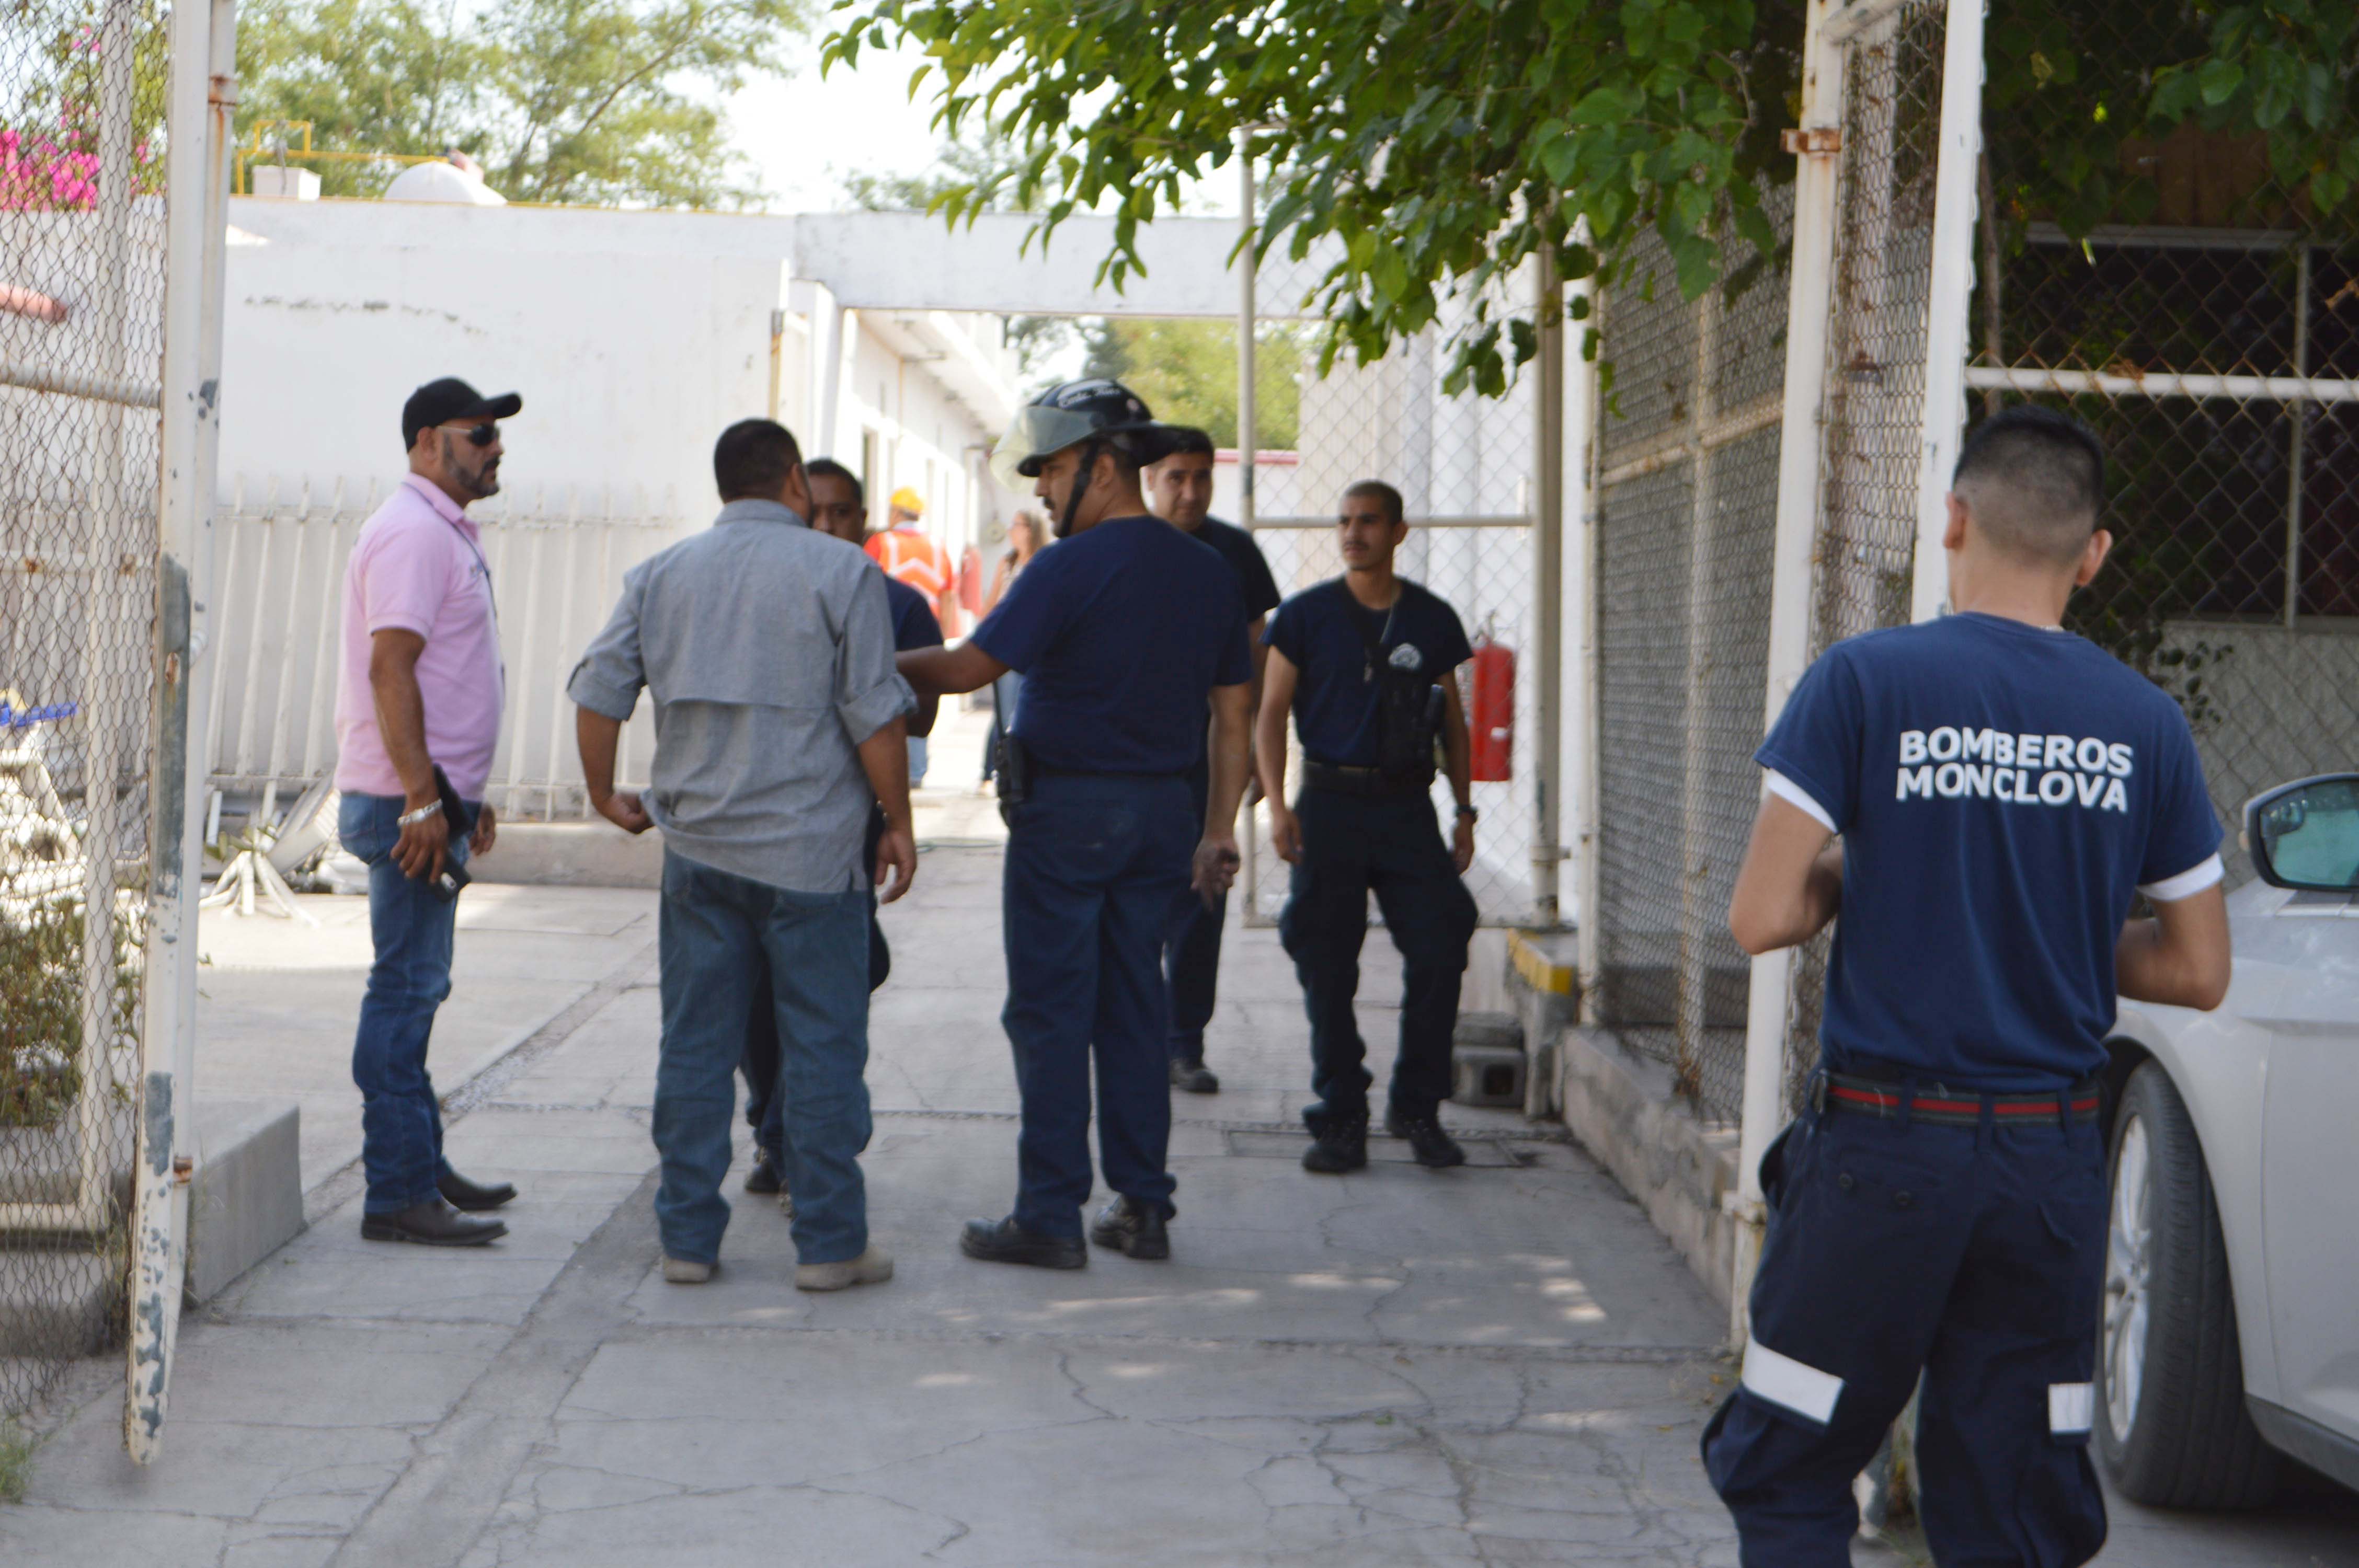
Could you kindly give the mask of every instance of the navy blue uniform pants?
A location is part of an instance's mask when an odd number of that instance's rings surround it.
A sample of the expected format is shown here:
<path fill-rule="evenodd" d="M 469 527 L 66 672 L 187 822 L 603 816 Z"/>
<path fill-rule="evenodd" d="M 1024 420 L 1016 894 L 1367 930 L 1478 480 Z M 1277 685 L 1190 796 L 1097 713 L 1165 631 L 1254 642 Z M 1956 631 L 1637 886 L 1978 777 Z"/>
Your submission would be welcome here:
<path fill-rule="evenodd" d="M 2093 1557 L 2105 1540 L 2104 1508 L 2087 1451 L 2094 1403 L 2092 1386 L 2107 1214 L 2102 1141 L 2096 1123 L 1996 1123 L 1985 1109 L 1981 1126 L 1931 1125 L 1841 1112 L 1813 1112 L 1793 1125 L 1765 1157 L 1762 1178 L 1772 1206 L 1765 1251 L 1750 1300 L 1752 1331 L 1740 1390 L 1718 1411 L 1701 1442 L 1706 1471 L 1738 1523 L 1744 1568 L 1847 1568 L 1858 1518 L 1851 1487 L 1922 1379 L 1918 1442 L 1922 1520 L 1935 1560 L 1945 1568 L 2072 1568 Z"/>
<path fill-rule="evenodd" d="M 1440 836 L 1432 802 L 1426 794 L 1370 797 L 1305 788 L 1295 806 L 1302 839 L 1279 926 L 1283 946 L 1295 962 L 1311 1031 L 1312 1086 L 1321 1101 L 1305 1112 L 1315 1131 L 1326 1119 L 1366 1117 L 1372 1076 L 1363 1065 L 1367 1052 L 1354 1016 L 1360 955 L 1367 931 L 1367 902 L 1372 892 L 1406 967 L 1397 1052 L 1390 1089 L 1390 1105 L 1405 1116 L 1431 1117 L 1451 1090 L 1451 1051 L 1461 986 L 1478 912 Z"/>
<path fill-rule="evenodd" d="M 1173 932 L 1165 944 L 1162 957 L 1169 997 L 1170 1019 L 1169 1047 L 1170 1057 L 1192 1064 L 1203 1060 L 1203 1033 L 1216 1005 L 1216 984 L 1227 903 L 1225 893 L 1209 908 L 1191 888 L 1182 893 Z M 1188 778 L 1200 838 L 1208 806 L 1210 762 L 1201 759 Z"/>
<path fill-rule="evenodd" d="M 1199 829 L 1183 778 L 1049 774 L 1035 779 L 1029 798 L 1014 811 L 1004 871 L 1003 909 L 1008 985 L 1003 1022 L 1012 1046 L 1021 1100 L 1016 1222 L 1038 1234 L 1078 1238 L 1093 1182 L 1088 1143 L 1093 1065 L 1095 1070 L 1099 1151 L 1107 1186 L 1169 1216 L 1175 1184 L 1166 1167 L 1170 1117 L 1167 1045 L 1169 1010 L 1159 958 L 1188 881 Z"/>

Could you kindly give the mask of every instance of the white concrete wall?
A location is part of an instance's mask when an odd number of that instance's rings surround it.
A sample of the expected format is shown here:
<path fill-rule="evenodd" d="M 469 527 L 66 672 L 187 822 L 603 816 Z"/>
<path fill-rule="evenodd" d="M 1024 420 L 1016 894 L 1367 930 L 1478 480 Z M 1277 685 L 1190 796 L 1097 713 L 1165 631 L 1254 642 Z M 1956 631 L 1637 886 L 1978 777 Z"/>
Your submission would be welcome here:
<path fill-rule="evenodd" d="M 509 427 L 504 483 L 540 509 L 577 495 L 590 506 L 703 522 L 717 504 L 710 471 L 711 441 L 732 420 L 768 411 L 770 312 L 783 301 L 786 226 L 766 219 L 737 233 L 672 214 L 593 214 L 646 219 L 643 224 L 516 222 L 513 210 L 242 200 L 233 202 L 232 223 L 264 241 L 228 252 L 221 484 L 234 493 L 241 475 L 292 474 L 359 481 L 401 471 L 398 410 L 411 388 L 440 374 L 460 374 L 487 393 L 521 392 L 526 408 Z"/>

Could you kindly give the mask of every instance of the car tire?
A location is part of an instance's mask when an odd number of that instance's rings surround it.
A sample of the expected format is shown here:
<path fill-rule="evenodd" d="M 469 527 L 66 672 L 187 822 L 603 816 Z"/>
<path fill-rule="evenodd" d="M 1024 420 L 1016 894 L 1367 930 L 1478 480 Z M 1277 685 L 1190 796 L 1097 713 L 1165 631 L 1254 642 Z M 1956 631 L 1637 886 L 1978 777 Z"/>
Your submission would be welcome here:
<path fill-rule="evenodd" d="M 2099 1332 L 2095 1438 L 2101 1462 L 2115 1487 L 2135 1502 L 2189 1509 L 2252 1509 L 2267 1502 L 2276 1487 L 2279 1458 L 2262 1440 L 2245 1407 L 2240 1344 L 2227 1256 L 2214 1195 L 2191 1118 L 2161 1065 L 2149 1061 L 2131 1075 L 2114 1119 L 2108 1167 L 2112 1197 Z"/>

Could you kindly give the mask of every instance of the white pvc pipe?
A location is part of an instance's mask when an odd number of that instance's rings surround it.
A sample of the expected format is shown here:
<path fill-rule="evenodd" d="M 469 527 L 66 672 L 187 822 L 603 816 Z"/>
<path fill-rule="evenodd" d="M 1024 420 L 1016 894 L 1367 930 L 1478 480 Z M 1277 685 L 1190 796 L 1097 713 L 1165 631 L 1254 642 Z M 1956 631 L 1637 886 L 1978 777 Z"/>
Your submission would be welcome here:
<path fill-rule="evenodd" d="M 1971 389 L 2152 398 L 2174 397 L 2230 399 L 2251 402 L 2297 402 L 2343 403 L 2359 402 L 2359 380 L 2323 379 L 2302 376 L 2245 376 L 2157 372 L 2135 374 L 2030 367 L 2003 368 L 1968 366 L 1963 369 L 1963 385 Z"/>

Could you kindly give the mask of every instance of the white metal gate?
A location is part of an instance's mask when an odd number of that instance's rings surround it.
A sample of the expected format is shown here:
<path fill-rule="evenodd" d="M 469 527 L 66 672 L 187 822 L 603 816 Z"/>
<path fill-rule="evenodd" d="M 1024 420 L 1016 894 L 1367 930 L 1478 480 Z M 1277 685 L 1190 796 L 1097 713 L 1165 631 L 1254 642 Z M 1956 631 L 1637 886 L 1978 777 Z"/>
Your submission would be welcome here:
<path fill-rule="evenodd" d="M 119 1333 L 127 1345 L 125 1435 L 135 1458 L 151 1459 L 160 1436 L 185 1252 L 195 885 L 186 717 L 204 617 L 188 585 L 204 580 L 205 514 L 216 377 L 232 16 L 229 0 L 32 0 L 16 8 L 0 61 L 0 1419 L 26 1407 L 68 1361 Z"/>

